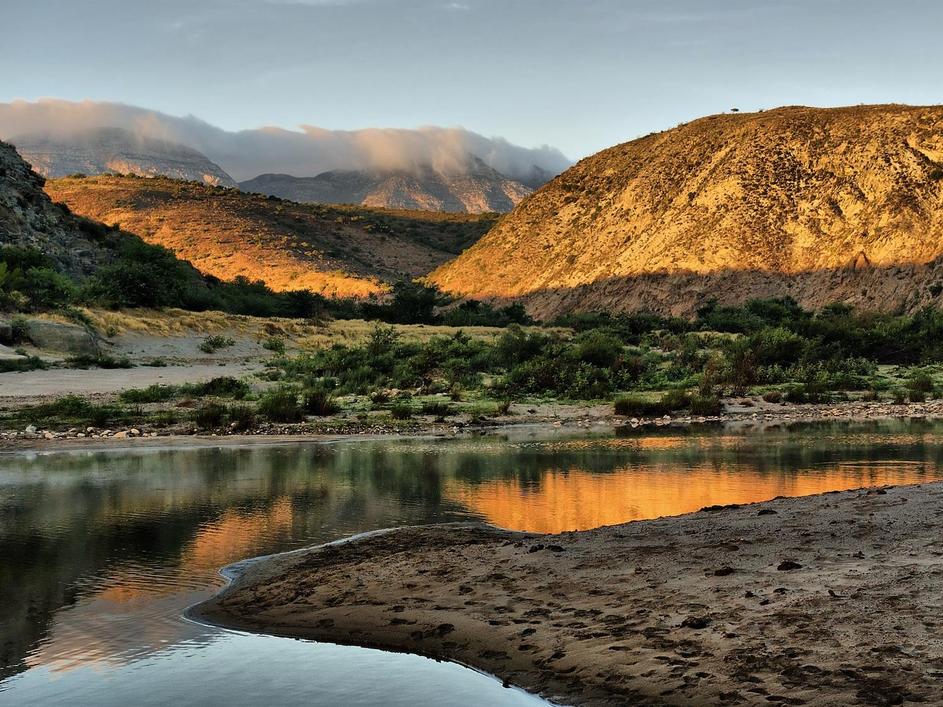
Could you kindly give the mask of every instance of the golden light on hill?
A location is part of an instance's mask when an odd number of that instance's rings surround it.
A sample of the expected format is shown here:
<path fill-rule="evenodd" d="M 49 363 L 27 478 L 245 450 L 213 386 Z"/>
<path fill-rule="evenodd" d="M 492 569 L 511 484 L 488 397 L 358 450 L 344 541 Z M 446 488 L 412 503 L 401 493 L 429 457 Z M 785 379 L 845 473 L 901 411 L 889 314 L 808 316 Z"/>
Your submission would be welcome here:
<path fill-rule="evenodd" d="M 424 275 L 459 252 L 463 245 L 480 237 L 493 221 L 493 216 L 433 214 L 296 204 L 249 193 L 163 178 L 105 176 L 48 180 L 45 189 L 53 200 L 65 203 L 74 213 L 112 225 L 117 225 L 151 243 L 166 247 L 204 273 L 226 281 L 239 277 L 262 281 L 276 291 L 304 289 L 330 296 L 363 298 L 385 292 L 393 280 Z"/>
<path fill-rule="evenodd" d="M 578 163 L 530 197 L 466 253 L 436 270 L 429 278 L 448 293 L 480 299 L 522 299 L 532 312 L 544 317 L 571 311 L 648 310 L 689 315 L 710 296 L 733 304 L 760 297 L 792 296 L 806 307 L 818 308 L 839 300 L 865 309 L 910 310 L 941 301 L 943 293 L 936 285 L 943 275 L 943 107 L 915 107 L 891 105 L 828 109 L 793 107 L 757 113 L 711 116 L 608 149 Z"/>

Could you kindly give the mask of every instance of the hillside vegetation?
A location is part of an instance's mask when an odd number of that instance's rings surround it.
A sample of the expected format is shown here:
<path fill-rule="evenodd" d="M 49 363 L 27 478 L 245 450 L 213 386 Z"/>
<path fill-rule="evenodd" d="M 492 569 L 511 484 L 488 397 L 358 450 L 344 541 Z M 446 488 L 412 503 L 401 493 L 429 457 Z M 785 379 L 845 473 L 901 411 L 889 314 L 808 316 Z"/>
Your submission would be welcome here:
<path fill-rule="evenodd" d="M 275 291 L 306 290 L 334 297 L 363 297 L 385 291 L 386 284 L 403 278 L 424 275 L 478 239 L 497 220 L 495 215 L 446 214 L 298 204 L 265 196 L 170 179 L 123 176 L 95 176 L 50 180 L 45 187 L 49 195 L 76 213 L 112 225 L 118 225 L 151 243 L 166 247 L 204 273 L 228 281 L 238 277 L 262 281 Z"/>
<path fill-rule="evenodd" d="M 435 271 L 430 279 L 448 293 L 483 299 L 522 299 L 534 315 L 546 316 L 575 311 L 656 311 L 687 316 L 710 296 L 724 303 L 740 303 L 756 297 L 789 296 L 814 310 L 838 301 L 863 309 L 914 311 L 924 305 L 938 304 L 943 288 L 943 107 L 869 106 L 837 109 L 785 108 L 760 113 L 712 116 L 608 149 L 580 162 L 537 192 L 466 253 Z"/>

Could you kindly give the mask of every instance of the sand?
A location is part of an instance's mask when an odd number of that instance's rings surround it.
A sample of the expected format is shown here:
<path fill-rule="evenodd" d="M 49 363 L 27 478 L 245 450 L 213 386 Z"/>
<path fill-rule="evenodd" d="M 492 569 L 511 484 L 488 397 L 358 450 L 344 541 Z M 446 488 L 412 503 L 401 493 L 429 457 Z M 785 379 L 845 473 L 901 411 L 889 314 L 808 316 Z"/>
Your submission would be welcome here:
<path fill-rule="evenodd" d="M 249 565 L 227 590 L 194 610 L 196 617 L 235 628 L 406 651 L 463 662 L 553 700 L 569 704 L 787 704 L 838 705 L 943 704 L 943 483 L 848 492 L 705 510 L 689 515 L 551 536 L 524 535 L 490 528 L 448 525 L 400 529 L 264 560 Z"/>

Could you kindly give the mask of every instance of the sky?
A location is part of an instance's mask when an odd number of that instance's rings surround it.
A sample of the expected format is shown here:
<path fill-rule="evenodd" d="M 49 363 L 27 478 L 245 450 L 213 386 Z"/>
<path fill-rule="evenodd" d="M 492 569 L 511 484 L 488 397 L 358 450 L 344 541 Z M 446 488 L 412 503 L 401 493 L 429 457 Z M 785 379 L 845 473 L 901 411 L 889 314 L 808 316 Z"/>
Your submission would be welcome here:
<path fill-rule="evenodd" d="M 333 130 L 372 128 L 461 127 L 528 147 L 552 145 L 572 159 L 697 117 L 737 107 L 743 111 L 797 104 L 823 106 L 891 102 L 934 104 L 943 102 L 943 52 L 939 51 L 943 3 L 936 0 L 46 0 L 15 0 L 3 4 L 0 52 L 0 102 L 54 98 L 128 103 L 177 116 L 191 115 L 230 131 L 270 126 L 293 129 L 302 124 Z"/>

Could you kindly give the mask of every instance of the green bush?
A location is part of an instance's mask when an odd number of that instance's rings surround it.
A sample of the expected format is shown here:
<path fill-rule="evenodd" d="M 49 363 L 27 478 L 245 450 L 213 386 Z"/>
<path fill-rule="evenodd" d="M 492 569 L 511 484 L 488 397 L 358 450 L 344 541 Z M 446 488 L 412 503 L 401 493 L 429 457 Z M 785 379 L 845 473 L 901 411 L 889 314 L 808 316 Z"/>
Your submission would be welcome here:
<path fill-rule="evenodd" d="M 232 338 L 220 335 L 214 335 L 206 337 L 200 344 L 198 349 L 205 353 L 214 353 L 215 351 L 233 346 L 236 342 Z"/>
<path fill-rule="evenodd" d="M 713 396 L 702 396 L 699 395 L 690 397 L 689 404 L 691 415 L 708 417 L 721 415 L 724 411 L 724 407 L 719 397 Z"/>
<path fill-rule="evenodd" d="M 195 410 L 193 414 L 193 420 L 201 429 L 216 429 L 223 425 L 227 412 L 226 407 L 216 403 L 209 403 Z"/>
<path fill-rule="evenodd" d="M 932 395 L 935 387 L 932 377 L 926 371 L 918 371 L 911 375 L 907 383 L 907 387 L 911 394 L 915 393 L 928 394 Z"/>
<path fill-rule="evenodd" d="M 341 407 L 333 395 L 322 389 L 307 389 L 302 395 L 302 407 L 305 413 L 310 415 L 323 417 L 335 415 L 341 410 Z"/>
<path fill-rule="evenodd" d="M 769 391 L 763 394 L 762 399 L 766 402 L 776 404 L 782 402 L 783 396 L 779 391 Z"/>
<path fill-rule="evenodd" d="M 264 349 L 280 354 L 284 354 L 286 349 L 284 340 L 279 337 L 272 336 L 263 341 L 262 345 Z"/>
<path fill-rule="evenodd" d="M 249 385 L 245 382 L 230 376 L 221 376 L 202 383 L 187 384 L 180 387 L 180 393 L 198 397 L 209 396 L 233 398 L 238 400 L 246 397 L 250 390 Z"/>
<path fill-rule="evenodd" d="M 0 373 L 13 372 L 21 372 L 42 369 L 46 369 L 49 367 L 47 363 L 38 357 L 34 356 L 27 356 L 27 357 L 12 359 L 0 359 Z"/>
<path fill-rule="evenodd" d="M 628 417 L 661 417 L 672 412 L 671 408 L 667 406 L 661 401 L 655 401 L 638 397 L 629 396 L 617 399 L 614 404 L 614 411 L 616 415 Z"/>
<path fill-rule="evenodd" d="M 398 420 L 406 420 L 412 418 L 414 411 L 412 404 L 406 400 L 398 400 L 391 405 L 390 413 L 393 419 Z"/>
<path fill-rule="evenodd" d="M 378 389 L 373 391 L 369 394 L 369 398 L 373 404 L 378 405 L 382 405 L 389 401 L 390 397 L 389 393 L 386 390 Z"/>
<path fill-rule="evenodd" d="M 228 415 L 232 428 L 237 431 L 244 431 L 250 429 L 255 423 L 256 415 L 254 410 L 250 407 L 246 405 L 233 405 L 228 408 Z"/>
<path fill-rule="evenodd" d="M 439 418 L 443 418 L 451 415 L 453 412 L 452 406 L 442 401 L 426 401 L 421 404 L 420 410 L 422 415 L 431 415 Z"/>
<path fill-rule="evenodd" d="M 258 413 L 269 420 L 276 422 L 283 422 L 288 423 L 301 421 L 303 417 L 303 412 L 298 400 L 296 392 L 289 388 L 279 388 L 264 395 L 261 399 L 258 406 Z"/>
<path fill-rule="evenodd" d="M 96 355 L 81 354 L 69 357 L 65 360 L 65 364 L 72 368 L 86 369 L 91 368 L 114 369 L 122 369 L 131 368 L 132 364 L 127 357 L 115 357 L 106 353 L 100 353 Z"/>
<path fill-rule="evenodd" d="M 165 402 L 174 398 L 180 394 L 179 388 L 171 385 L 154 384 L 146 388 L 125 390 L 119 393 L 119 397 L 122 402 L 136 404 L 143 404 Z"/>

